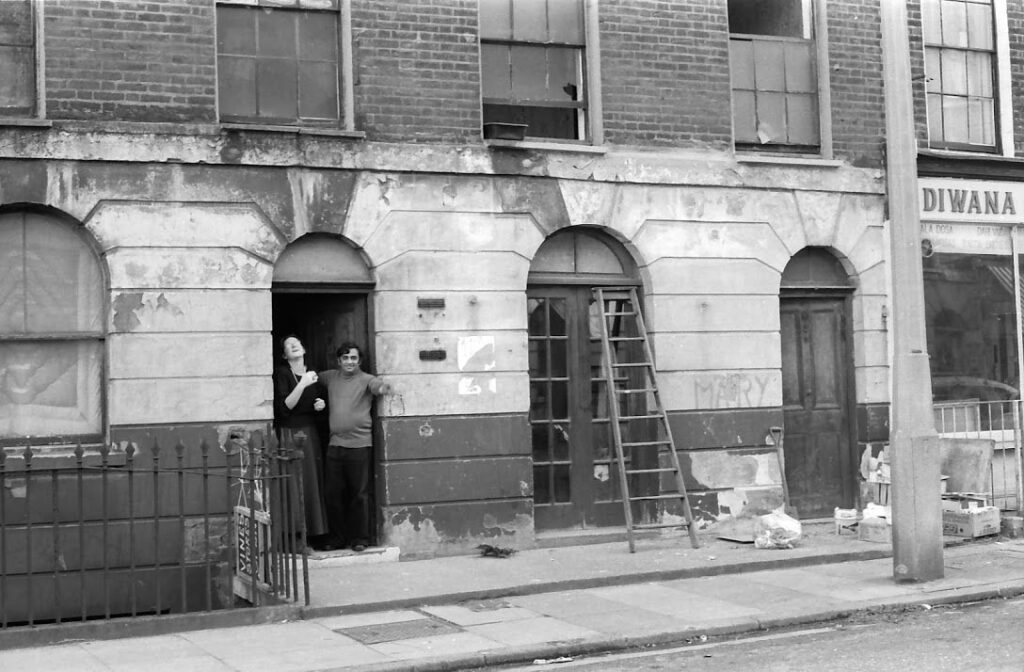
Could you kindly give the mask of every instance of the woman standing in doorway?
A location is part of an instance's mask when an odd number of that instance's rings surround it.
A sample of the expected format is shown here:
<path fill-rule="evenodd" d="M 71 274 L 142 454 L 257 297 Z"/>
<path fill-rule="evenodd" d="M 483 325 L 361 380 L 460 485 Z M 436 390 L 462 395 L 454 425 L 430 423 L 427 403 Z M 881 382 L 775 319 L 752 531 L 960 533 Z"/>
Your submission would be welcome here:
<path fill-rule="evenodd" d="M 286 364 L 277 368 L 274 373 L 275 417 L 279 440 L 287 441 L 301 432 L 306 437 L 303 443 L 303 505 L 306 521 L 307 535 L 311 545 L 317 545 L 328 532 L 323 495 L 323 474 L 321 445 L 315 415 L 324 410 L 326 393 L 315 371 L 307 370 L 305 363 L 305 350 L 299 338 L 291 334 L 281 341 L 282 353 Z"/>

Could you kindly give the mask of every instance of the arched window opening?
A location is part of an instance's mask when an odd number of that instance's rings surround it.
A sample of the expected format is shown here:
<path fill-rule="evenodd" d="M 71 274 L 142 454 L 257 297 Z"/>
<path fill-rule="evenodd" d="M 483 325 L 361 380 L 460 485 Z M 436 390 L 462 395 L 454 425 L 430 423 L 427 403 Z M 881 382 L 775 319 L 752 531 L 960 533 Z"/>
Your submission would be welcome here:
<path fill-rule="evenodd" d="M 0 445 L 93 443 L 103 439 L 103 372 L 105 332 L 104 283 L 99 257 L 81 234 L 66 223 L 40 213 L 19 211 L 0 214 Z"/>

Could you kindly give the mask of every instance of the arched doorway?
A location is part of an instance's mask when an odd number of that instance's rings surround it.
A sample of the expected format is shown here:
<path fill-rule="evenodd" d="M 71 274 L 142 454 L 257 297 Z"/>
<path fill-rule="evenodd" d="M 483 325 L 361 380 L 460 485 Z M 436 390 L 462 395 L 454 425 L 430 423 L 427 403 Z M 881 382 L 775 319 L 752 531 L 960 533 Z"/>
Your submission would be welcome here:
<path fill-rule="evenodd" d="M 857 465 L 853 418 L 854 385 L 851 342 L 850 305 L 853 290 L 846 271 L 835 257 L 825 248 L 804 248 L 792 258 L 783 273 L 780 292 L 783 406 L 785 432 L 784 447 L 787 480 L 791 503 L 803 518 L 832 516 L 834 507 L 855 506 Z"/>
<path fill-rule="evenodd" d="M 374 371 L 374 355 L 370 321 L 369 294 L 374 286 L 372 271 L 360 251 L 343 238 L 331 234 L 316 233 L 305 235 L 288 245 L 275 264 L 272 288 L 274 366 L 281 364 L 280 341 L 290 333 L 298 336 L 306 348 L 306 366 L 318 371 L 337 368 L 335 351 L 342 342 L 352 341 L 362 345 L 366 358 L 362 368 L 368 371 Z M 321 414 L 321 445 L 326 446 L 329 435 L 326 414 Z M 371 512 L 375 512 L 374 486 L 370 483 Z M 376 544 L 376 525 L 371 522 L 372 543 Z"/>
<path fill-rule="evenodd" d="M 601 369 L 600 314 L 591 290 L 598 286 L 640 285 L 636 264 L 620 243 L 595 228 L 575 227 L 555 233 L 542 244 L 530 266 L 528 293 L 529 361 L 535 526 L 538 530 L 575 529 L 624 524 L 607 411 L 606 391 Z"/>

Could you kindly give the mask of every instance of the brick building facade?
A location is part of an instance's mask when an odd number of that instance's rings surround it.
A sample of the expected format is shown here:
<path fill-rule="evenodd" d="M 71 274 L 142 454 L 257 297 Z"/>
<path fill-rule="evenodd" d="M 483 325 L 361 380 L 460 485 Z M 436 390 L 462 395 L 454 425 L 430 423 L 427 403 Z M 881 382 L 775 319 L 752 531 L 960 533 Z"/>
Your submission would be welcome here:
<path fill-rule="evenodd" d="M 50 0 L 44 3 L 4 3 L 0 29 L 20 68 L 0 115 L 0 221 L 12 237 L 42 225 L 74 233 L 61 248 L 66 259 L 92 258 L 97 271 L 41 284 L 46 292 L 97 291 L 99 320 L 82 327 L 8 324 L 0 348 L 14 364 L 65 346 L 65 369 L 27 396 L 2 398 L 15 421 L 0 425 L 4 445 L 42 444 L 57 458 L 70 437 L 115 444 L 209 440 L 217 446 L 271 422 L 276 336 L 303 335 L 314 368 L 331 367 L 333 347 L 350 337 L 368 344 L 369 367 L 395 386 L 377 407 L 375 514 L 377 541 L 413 556 L 465 553 L 482 541 L 526 548 L 569 532 L 623 524 L 597 387 L 589 293 L 594 286 L 630 284 L 641 288 L 662 390 L 701 524 L 779 506 L 782 481 L 769 429 L 784 426 L 790 490 L 803 513 L 814 517 L 857 502 L 858 461 L 865 444 L 886 441 L 889 397 L 883 95 L 877 1 L 781 0 L 771 22 L 744 1 L 589 0 L 574 2 L 300 0 L 131 2 Z M 46 428 L 55 407 L 74 419 L 56 436 Z M 26 245 L 3 252 L 18 263 L 45 250 Z M 525 128 L 522 140 L 488 137 Z"/>

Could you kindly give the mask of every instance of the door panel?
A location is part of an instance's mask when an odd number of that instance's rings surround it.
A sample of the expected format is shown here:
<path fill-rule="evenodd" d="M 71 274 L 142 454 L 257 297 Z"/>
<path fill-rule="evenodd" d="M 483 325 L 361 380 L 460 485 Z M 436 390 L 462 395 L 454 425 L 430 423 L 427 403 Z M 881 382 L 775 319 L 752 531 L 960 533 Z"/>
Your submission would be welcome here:
<path fill-rule="evenodd" d="M 783 298 L 781 306 L 782 368 L 785 435 L 784 449 L 791 502 L 803 518 L 831 516 L 835 506 L 848 507 L 853 505 L 854 463 L 852 442 L 850 437 L 848 352 L 844 330 L 845 298 Z"/>
<path fill-rule="evenodd" d="M 594 303 L 590 287 L 532 287 L 528 292 L 528 324 L 531 406 L 530 417 L 533 441 L 535 525 L 539 529 L 561 529 L 623 524 L 621 497 L 608 416 L 606 385 L 603 375 L 600 336 L 600 312 Z"/>

